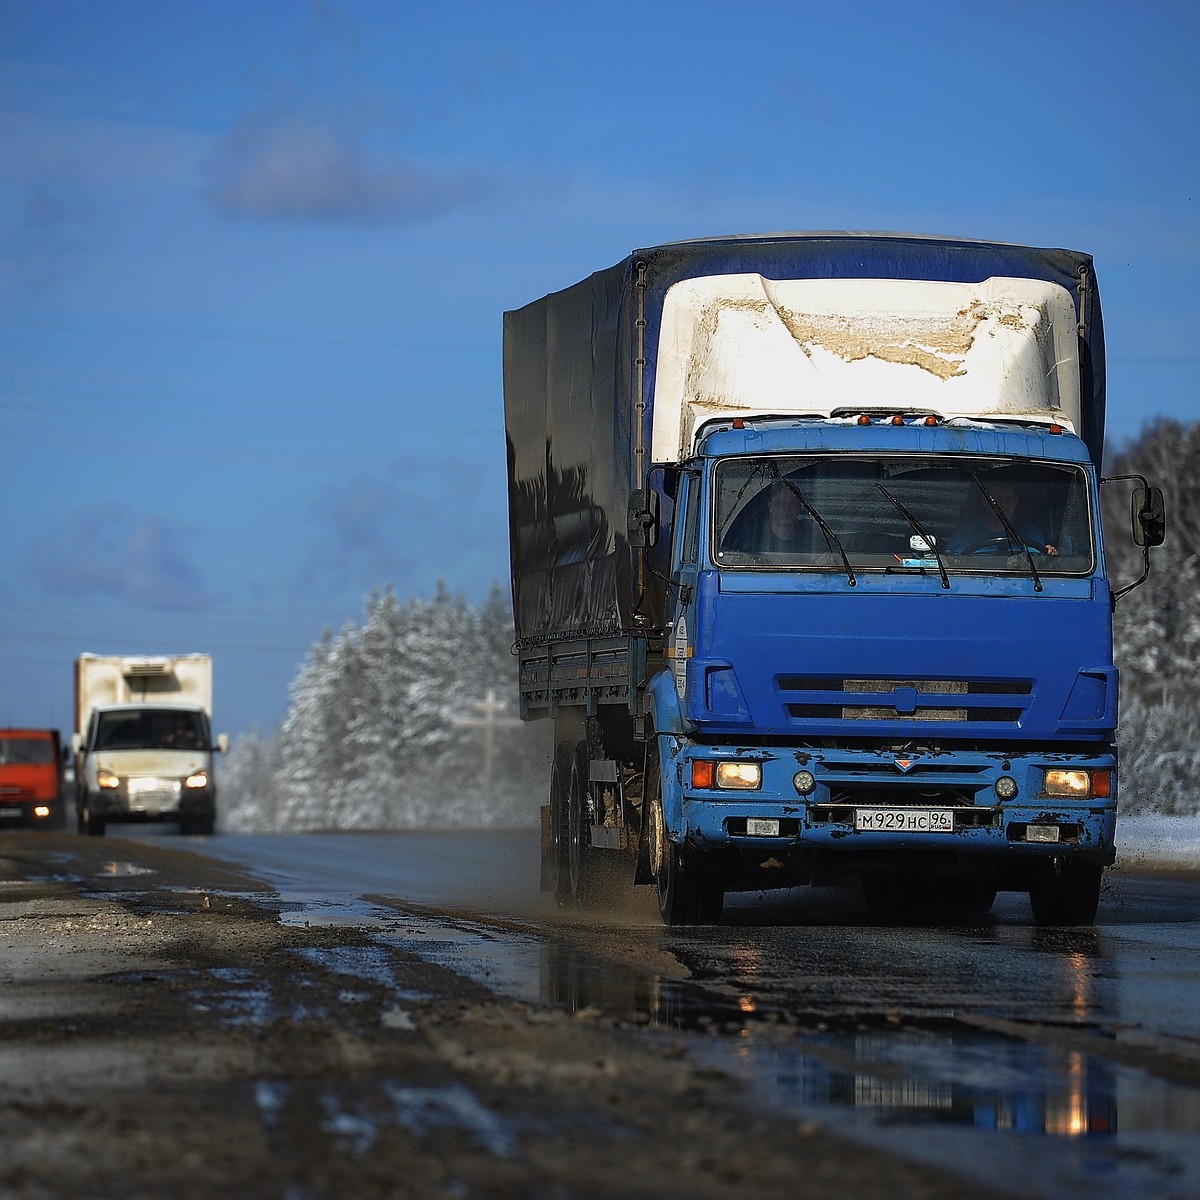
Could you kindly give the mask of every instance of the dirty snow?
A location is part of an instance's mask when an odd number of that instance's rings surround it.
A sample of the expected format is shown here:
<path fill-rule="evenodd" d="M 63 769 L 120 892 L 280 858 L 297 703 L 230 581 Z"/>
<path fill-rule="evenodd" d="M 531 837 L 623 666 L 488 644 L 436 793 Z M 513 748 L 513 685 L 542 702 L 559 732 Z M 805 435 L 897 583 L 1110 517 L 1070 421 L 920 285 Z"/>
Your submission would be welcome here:
<path fill-rule="evenodd" d="M 1120 869 L 1200 869 L 1200 815 L 1168 816 L 1151 814 L 1138 816 L 1119 816 L 1117 831 L 1118 856 L 1116 865 Z"/>

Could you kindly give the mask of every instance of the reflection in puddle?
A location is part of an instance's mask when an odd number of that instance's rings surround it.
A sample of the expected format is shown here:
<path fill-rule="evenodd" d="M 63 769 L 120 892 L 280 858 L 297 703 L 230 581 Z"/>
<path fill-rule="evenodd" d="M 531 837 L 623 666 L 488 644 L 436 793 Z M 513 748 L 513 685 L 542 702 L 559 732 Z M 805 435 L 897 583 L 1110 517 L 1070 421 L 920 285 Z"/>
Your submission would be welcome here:
<path fill-rule="evenodd" d="M 760 1085 L 765 1077 L 778 1104 L 800 1108 L 835 1106 L 853 1109 L 859 1123 L 895 1125 L 954 1124 L 989 1130 L 1044 1134 L 1061 1137 L 1106 1136 L 1117 1132 L 1118 1067 L 1073 1051 L 1060 1053 L 1037 1045 L 996 1036 L 905 1028 L 800 1036 L 792 1046 L 741 1044 L 732 1053 L 731 1069 Z"/>
<path fill-rule="evenodd" d="M 950 1166 L 978 1178 L 1049 1197 L 1070 1197 L 1100 1183 L 1121 1197 L 1194 1197 L 1200 1193 L 1200 1093 L 1088 1055 L 970 1031 L 901 1028 L 816 1034 L 776 1029 L 774 1038 L 710 1039 L 693 1048 L 697 1059 L 741 1078 L 768 1105 L 800 1113 L 839 1134 L 904 1155 Z"/>

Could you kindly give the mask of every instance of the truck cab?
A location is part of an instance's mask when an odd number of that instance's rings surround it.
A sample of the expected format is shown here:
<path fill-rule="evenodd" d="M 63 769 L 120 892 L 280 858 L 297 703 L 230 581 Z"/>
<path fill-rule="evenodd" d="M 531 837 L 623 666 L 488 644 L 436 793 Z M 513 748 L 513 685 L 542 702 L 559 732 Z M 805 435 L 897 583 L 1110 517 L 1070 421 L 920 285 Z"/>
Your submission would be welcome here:
<path fill-rule="evenodd" d="M 1110 631 L 1112 594 L 1104 569 L 1096 473 L 1083 442 L 1059 427 L 1022 429 L 919 414 L 874 413 L 809 422 L 737 419 L 708 430 L 679 474 L 665 670 L 651 681 L 653 724 L 663 743 L 662 802 L 666 838 L 674 845 L 724 855 L 719 874 L 726 886 L 743 886 L 765 871 L 777 886 L 835 872 L 862 872 L 869 897 L 890 905 L 906 873 L 932 867 L 987 897 L 999 886 L 1038 892 L 1039 872 L 1052 846 L 1072 877 L 1071 891 L 1089 898 L 1113 852 L 1116 799 L 1115 749 L 1116 682 Z"/>
<path fill-rule="evenodd" d="M 64 765 L 58 730 L 21 728 L 0 729 L 0 827 L 22 826 L 37 829 L 61 828 L 63 821 L 62 799 Z"/>

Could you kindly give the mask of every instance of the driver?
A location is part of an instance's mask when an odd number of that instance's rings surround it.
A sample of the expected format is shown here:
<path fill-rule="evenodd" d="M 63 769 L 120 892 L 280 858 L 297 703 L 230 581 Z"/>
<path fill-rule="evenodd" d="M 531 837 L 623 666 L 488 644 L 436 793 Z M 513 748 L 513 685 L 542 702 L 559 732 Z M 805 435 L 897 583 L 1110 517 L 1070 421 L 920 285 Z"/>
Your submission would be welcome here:
<path fill-rule="evenodd" d="M 988 553 L 1020 553 L 1021 545 L 1013 545 L 1013 538 L 992 506 L 980 495 L 981 508 L 974 516 L 963 521 L 948 541 L 948 549 L 955 554 Z M 1019 519 L 1016 514 L 1021 505 L 1021 495 L 1018 485 L 1010 480 L 998 480 L 985 486 L 1023 542 L 1038 551 L 1043 547 L 1046 554 L 1056 555 L 1060 552 L 1055 546 L 1044 541 L 1042 533 L 1036 525 L 1027 519 Z"/>

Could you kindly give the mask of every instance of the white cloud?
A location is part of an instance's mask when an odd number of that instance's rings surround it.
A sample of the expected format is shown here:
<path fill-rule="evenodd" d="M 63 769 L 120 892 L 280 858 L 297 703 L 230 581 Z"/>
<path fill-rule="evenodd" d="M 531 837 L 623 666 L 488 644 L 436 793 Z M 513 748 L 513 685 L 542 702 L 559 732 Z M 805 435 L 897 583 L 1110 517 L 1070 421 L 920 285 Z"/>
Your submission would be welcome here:
<path fill-rule="evenodd" d="M 368 145 L 370 125 L 360 118 L 314 115 L 282 107 L 249 114 L 217 146 L 206 166 L 208 178 L 207 197 L 219 210 L 229 213 L 303 221 L 341 221 L 366 224 L 407 223 L 424 220 L 479 202 L 493 192 L 493 182 L 480 172 L 424 164 L 376 151 Z"/>
<path fill-rule="evenodd" d="M 31 553 L 34 575 L 48 594 L 86 599 L 110 598 L 134 608 L 166 612 L 195 612 L 209 609 L 217 599 L 204 585 L 202 576 L 185 547 L 194 532 L 160 518 L 138 514 L 124 505 L 112 504 L 76 512 L 61 528 L 37 543 Z"/>

